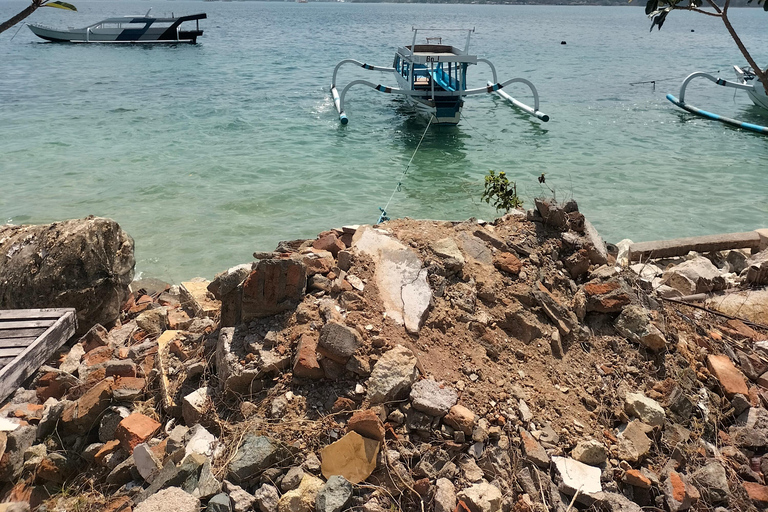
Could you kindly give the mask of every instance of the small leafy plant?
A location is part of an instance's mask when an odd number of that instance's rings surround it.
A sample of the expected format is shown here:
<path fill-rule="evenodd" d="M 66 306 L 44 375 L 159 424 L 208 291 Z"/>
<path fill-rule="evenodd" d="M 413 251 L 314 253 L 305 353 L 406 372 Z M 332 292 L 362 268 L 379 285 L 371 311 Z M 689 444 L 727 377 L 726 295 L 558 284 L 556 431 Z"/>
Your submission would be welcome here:
<path fill-rule="evenodd" d="M 523 202 L 517 194 L 516 183 L 509 181 L 504 170 L 496 174 L 494 170 L 489 170 L 488 174 L 485 178 L 485 186 L 483 195 L 481 197 L 486 203 L 491 204 L 499 211 L 502 210 L 508 212 L 512 209 L 522 206 Z"/>

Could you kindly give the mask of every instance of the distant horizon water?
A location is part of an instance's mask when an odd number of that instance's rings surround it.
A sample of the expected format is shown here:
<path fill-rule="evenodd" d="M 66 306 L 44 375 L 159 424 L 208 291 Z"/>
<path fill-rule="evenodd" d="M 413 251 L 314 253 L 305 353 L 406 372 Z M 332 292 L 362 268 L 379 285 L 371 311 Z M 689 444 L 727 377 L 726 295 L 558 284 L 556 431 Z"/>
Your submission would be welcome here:
<path fill-rule="evenodd" d="M 666 93 L 678 94 L 683 77 L 698 70 L 733 79 L 732 65 L 746 64 L 719 20 L 693 13 L 672 13 L 661 31 L 648 32 L 650 23 L 641 10 L 612 7 L 427 4 L 76 0 L 78 13 L 39 8 L 26 22 L 81 27 L 108 17 L 144 13 L 208 13 L 198 45 L 72 45 L 41 42 L 25 27 L 0 34 L 0 223 L 35 224 L 95 215 L 113 218 L 136 240 L 137 273 L 175 283 L 198 276 L 206 277 L 252 259 L 253 251 L 272 250 L 279 240 L 313 237 L 329 228 L 376 222 L 427 126 L 401 100 L 363 88 L 351 89 L 347 102 L 348 126 L 340 126 L 329 92 L 334 65 L 345 57 L 388 67 L 397 47 L 410 42 L 411 26 L 475 27 L 470 50 L 493 62 L 501 80 L 521 76 L 536 84 L 549 124 L 533 120 L 493 96 L 467 97 L 462 122 L 456 127 L 431 127 L 388 211 L 389 216 L 454 220 L 494 217 L 497 212 L 480 200 L 487 170 L 505 171 L 516 183 L 527 209 L 552 186 L 558 199 L 575 198 L 584 214 L 610 243 L 626 238 L 639 241 L 768 228 L 768 139 L 683 113 L 664 98 Z M 703 82 L 690 85 L 685 99 L 704 109 L 757 124 L 768 125 L 768 117 L 751 104 L 746 95 Z M 759 9 L 738 9 L 730 14 L 738 32 L 759 63 L 768 64 L 768 15 Z M 393 86 L 386 75 L 350 67 L 341 71 L 340 84 L 358 78 Z M 29 4 L 19 0 L 0 0 L 0 19 L 8 18 Z M 484 66 L 470 68 L 470 86 L 483 86 L 490 75 Z M 508 92 L 526 102 L 531 100 L 523 87 L 511 86 Z M 545 186 L 536 181 L 545 172 Z"/>

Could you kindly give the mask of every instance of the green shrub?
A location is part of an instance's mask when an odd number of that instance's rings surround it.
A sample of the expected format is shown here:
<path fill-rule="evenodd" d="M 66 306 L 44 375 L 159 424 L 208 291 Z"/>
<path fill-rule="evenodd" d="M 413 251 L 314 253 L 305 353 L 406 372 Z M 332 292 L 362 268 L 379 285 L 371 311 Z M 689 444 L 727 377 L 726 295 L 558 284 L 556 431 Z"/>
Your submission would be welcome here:
<path fill-rule="evenodd" d="M 493 170 L 489 170 L 488 174 L 485 178 L 485 188 L 481 199 L 487 203 L 492 204 L 498 211 L 503 210 L 508 213 L 511 209 L 517 208 L 522 206 L 523 202 L 517 194 L 516 183 L 508 180 L 505 172 L 502 171 L 497 174 Z"/>

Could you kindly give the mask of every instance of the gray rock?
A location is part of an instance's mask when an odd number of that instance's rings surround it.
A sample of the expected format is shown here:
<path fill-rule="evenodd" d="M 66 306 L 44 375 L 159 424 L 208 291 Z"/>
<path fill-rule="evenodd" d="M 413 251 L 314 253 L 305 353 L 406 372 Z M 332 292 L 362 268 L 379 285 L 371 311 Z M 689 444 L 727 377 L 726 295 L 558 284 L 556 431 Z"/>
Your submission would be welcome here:
<path fill-rule="evenodd" d="M 5 255 L 0 261 L 0 309 L 72 307 L 77 310 L 78 333 L 86 333 L 95 323 L 110 327 L 119 316 L 120 309 L 129 293 L 129 286 L 134 276 L 134 241 L 111 219 L 89 217 L 84 219 L 63 221 L 47 225 L 0 226 L 0 254 Z"/>
<path fill-rule="evenodd" d="M 335 322 L 329 322 L 322 327 L 318 344 L 318 350 L 322 355 L 331 359 L 341 364 L 346 364 L 347 360 L 354 354 L 362 343 L 362 339 L 357 331 L 346 326 Z"/>
<path fill-rule="evenodd" d="M 457 261 L 461 266 L 466 262 L 454 239 L 450 238 L 444 238 L 431 243 L 430 248 L 436 255 L 442 258 L 451 258 Z"/>
<path fill-rule="evenodd" d="M 627 413 L 641 420 L 642 422 L 652 426 L 663 426 L 666 418 L 664 410 L 659 403 L 647 397 L 641 393 L 627 393 L 625 400 L 625 409 Z"/>
<path fill-rule="evenodd" d="M 600 442 L 596 440 L 584 440 L 578 442 L 576 446 L 571 453 L 572 458 L 583 463 L 594 466 L 598 466 L 606 462 L 607 452 L 605 446 Z"/>
<path fill-rule="evenodd" d="M 107 409 L 102 417 L 99 427 L 98 436 L 100 442 L 105 443 L 114 439 L 115 439 L 115 430 L 120 422 L 131 414 L 130 410 L 126 407 L 122 406 L 114 406 Z"/>
<path fill-rule="evenodd" d="M 464 489 L 457 494 L 458 499 L 464 501 L 469 507 L 472 512 L 498 512 L 501 510 L 502 494 L 498 488 L 486 482 L 481 482 Z"/>
<path fill-rule="evenodd" d="M 118 486 L 125 485 L 133 480 L 133 473 L 136 469 L 135 460 L 132 455 L 118 464 L 117 463 L 107 476 L 105 480 L 107 484 Z"/>
<path fill-rule="evenodd" d="M 237 482 L 247 482 L 256 479 L 262 471 L 285 458 L 287 458 L 285 451 L 278 442 L 266 437 L 252 434 L 246 437 L 229 466 L 228 477 Z"/>
<path fill-rule="evenodd" d="M 206 512 L 232 512 L 232 507 L 229 496 L 224 493 L 219 493 L 211 498 L 208 502 L 206 509 Z"/>
<path fill-rule="evenodd" d="M 761 285 L 768 284 L 768 250 L 764 250 L 750 257 L 745 263 L 746 269 L 741 273 L 747 283 L 755 285 Z"/>
<path fill-rule="evenodd" d="M 256 498 L 241 487 L 226 480 L 223 482 L 223 488 L 230 498 L 234 512 L 250 512 L 253 508 L 253 506 L 256 502 Z"/>
<path fill-rule="evenodd" d="M 434 504 L 434 512 L 453 512 L 457 505 L 457 499 L 455 487 L 451 481 L 445 478 L 438 478 L 435 485 Z"/>
<path fill-rule="evenodd" d="M 217 300 L 221 300 L 225 296 L 236 289 L 248 276 L 252 272 L 253 263 L 248 263 L 232 267 L 225 271 L 216 275 L 213 281 L 209 284 L 207 288 L 214 296 Z"/>
<path fill-rule="evenodd" d="M 456 392 L 453 388 L 446 385 L 442 385 L 432 379 L 426 379 L 414 383 L 411 390 L 410 397 L 412 404 L 415 409 L 423 412 L 432 416 L 442 417 L 458 402 L 458 396 Z"/>
<path fill-rule="evenodd" d="M 667 285 L 679 291 L 684 295 L 688 295 L 723 290 L 727 285 L 725 278 L 721 275 L 719 270 L 712 263 L 708 258 L 698 256 L 690 260 L 684 262 L 664 272 L 662 283 Z"/>
<path fill-rule="evenodd" d="M 316 498 L 316 512 L 340 512 L 345 508 L 351 499 L 353 491 L 352 484 L 342 476 L 338 475 L 332 475 L 319 491 Z"/>
<path fill-rule="evenodd" d="M 761 408 L 751 408 L 737 417 L 735 424 L 731 427 L 729 432 L 732 440 L 736 446 L 741 447 L 755 447 L 753 448 L 768 446 L 768 411 Z"/>
<path fill-rule="evenodd" d="M 134 508 L 134 512 L 200 512 L 200 501 L 192 495 L 177 487 L 171 487 L 162 490 L 151 496 Z"/>
<path fill-rule="evenodd" d="M 631 305 L 625 307 L 613 325 L 621 335 L 630 340 L 640 344 L 654 351 L 660 351 L 666 348 L 666 339 L 664 335 L 656 326 L 651 323 L 648 313 L 645 309 L 639 306 Z"/>
<path fill-rule="evenodd" d="M 7 437 L 5 449 L 4 464 L 0 465 L 0 481 L 7 482 L 16 482 L 19 478 L 22 471 L 24 460 L 24 452 L 32 446 L 36 439 L 37 429 L 35 426 L 27 425 L 6 433 Z"/>
<path fill-rule="evenodd" d="M 73 402 L 66 400 L 58 401 L 53 398 L 50 398 L 45 402 L 42 416 L 37 428 L 37 439 L 43 439 L 53 433 L 64 409 Z"/>
<path fill-rule="evenodd" d="M 584 237 L 588 240 L 587 249 L 590 263 L 598 265 L 602 265 L 607 263 L 607 251 L 606 244 L 597 230 L 587 219 L 584 219 Z"/>
<path fill-rule="evenodd" d="M 280 483 L 280 487 L 284 493 L 294 489 L 298 488 L 304 476 L 304 472 L 301 468 L 297 467 L 291 467 L 288 471 L 283 478 Z"/>
<path fill-rule="evenodd" d="M 195 454 L 191 454 L 183 460 L 179 466 L 176 466 L 173 460 L 169 458 L 161 470 L 153 479 L 150 485 L 134 498 L 134 503 L 140 503 L 156 493 L 160 490 L 168 487 L 179 486 L 191 493 L 197 486 L 200 473 L 202 467 L 208 459 L 201 455 Z"/>
<path fill-rule="evenodd" d="M 311 473 L 316 474 L 320 472 L 321 467 L 321 463 L 315 452 L 311 452 L 305 456 L 305 460 L 301 465 L 302 469 Z"/>
<path fill-rule="evenodd" d="M 644 510 L 639 505 L 625 497 L 624 495 L 612 492 L 600 492 L 589 495 L 590 506 L 611 512 L 641 512 Z"/>
<path fill-rule="evenodd" d="M 256 501 L 261 512 L 276 512 L 278 508 L 278 504 L 280 497 L 277 488 L 269 484 L 263 484 L 254 494 Z"/>
<path fill-rule="evenodd" d="M 640 461 L 650 452 L 651 446 L 651 442 L 646 433 L 652 430 L 651 426 L 646 425 L 636 420 L 629 423 L 627 427 L 619 435 L 618 454 L 620 458 L 632 463 Z"/>
<path fill-rule="evenodd" d="M 140 328 L 149 334 L 159 334 L 166 330 L 168 325 L 167 314 L 167 310 L 163 307 L 144 311 L 136 317 L 136 322 L 139 327 Z"/>
<path fill-rule="evenodd" d="M 725 469 L 718 461 L 711 461 L 693 473 L 691 477 L 703 496 L 704 500 L 711 504 L 723 503 L 727 503 L 729 499 L 730 490 Z"/>
<path fill-rule="evenodd" d="M 375 365 L 368 381 L 368 398 L 371 404 L 376 404 L 393 400 L 407 394 L 418 375 L 417 360 L 411 351 L 400 344 L 384 354 Z"/>

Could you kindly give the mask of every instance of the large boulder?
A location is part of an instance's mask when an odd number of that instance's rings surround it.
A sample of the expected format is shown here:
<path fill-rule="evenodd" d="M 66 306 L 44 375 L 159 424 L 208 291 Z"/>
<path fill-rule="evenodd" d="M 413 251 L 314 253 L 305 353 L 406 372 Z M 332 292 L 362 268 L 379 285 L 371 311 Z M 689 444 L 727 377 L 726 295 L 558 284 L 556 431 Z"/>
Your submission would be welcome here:
<path fill-rule="evenodd" d="M 96 324 L 111 326 L 118 317 L 121 306 L 129 294 L 129 287 L 134 275 L 134 241 L 114 220 L 90 216 L 84 219 L 69 220 L 46 225 L 0 226 L 0 309 L 71 307 L 77 310 L 78 332 L 82 334 Z"/>

